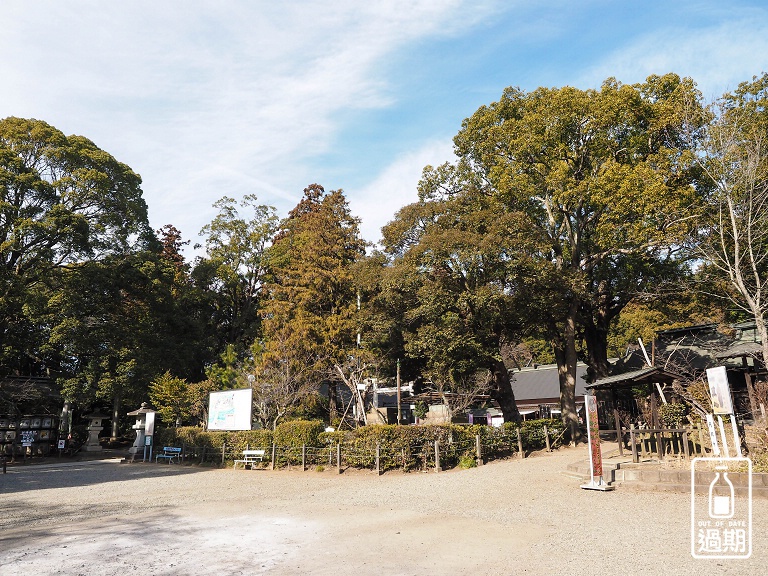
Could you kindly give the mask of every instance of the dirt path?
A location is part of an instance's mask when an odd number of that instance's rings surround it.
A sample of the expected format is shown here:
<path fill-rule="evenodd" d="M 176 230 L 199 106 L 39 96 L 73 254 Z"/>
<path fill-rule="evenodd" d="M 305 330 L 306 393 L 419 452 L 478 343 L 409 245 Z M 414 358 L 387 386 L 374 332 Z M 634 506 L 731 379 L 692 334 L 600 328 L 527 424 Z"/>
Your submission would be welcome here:
<path fill-rule="evenodd" d="M 754 554 L 750 560 L 693 560 L 690 555 L 690 498 L 686 494 L 643 493 L 620 489 L 610 494 L 581 490 L 578 481 L 561 474 L 567 464 L 585 457 L 584 447 L 517 461 L 498 462 L 468 471 L 376 475 L 365 473 L 236 471 L 139 464 L 96 463 L 14 469 L 0 479 L 0 575 L 30 575 L 221 574 L 411 575 L 434 574 L 572 574 L 587 573 L 688 575 L 703 571 L 716 574 L 765 574 L 768 563 L 768 500 L 754 500 Z"/>

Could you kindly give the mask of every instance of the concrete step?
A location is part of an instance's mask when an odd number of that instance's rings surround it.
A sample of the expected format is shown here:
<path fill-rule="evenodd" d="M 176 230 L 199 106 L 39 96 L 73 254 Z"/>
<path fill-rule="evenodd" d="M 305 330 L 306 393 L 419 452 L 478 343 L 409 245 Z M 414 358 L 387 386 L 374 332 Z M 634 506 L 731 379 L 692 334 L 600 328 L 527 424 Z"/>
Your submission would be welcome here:
<path fill-rule="evenodd" d="M 626 487 L 633 487 L 639 489 L 690 493 L 691 487 L 691 469 L 677 468 L 664 468 L 659 462 L 650 462 L 636 463 L 623 461 L 621 462 L 603 462 L 603 479 L 610 485 Z M 753 497 L 763 497 L 768 498 L 768 474 L 762 473 L 752 473 L 752 491 Z M 577 478 L 589 479 L 591 477 L 588 459 L 570 464 L 564 474 Z M 737 494 L 744 495 L 748 494 L 748 473 L 730 473 L 729 477 Z M 712 473 L 704 471 L 698 471 L 694 480 L 694 485 L 697 493 L 706 493 L 712 478 Z"/>

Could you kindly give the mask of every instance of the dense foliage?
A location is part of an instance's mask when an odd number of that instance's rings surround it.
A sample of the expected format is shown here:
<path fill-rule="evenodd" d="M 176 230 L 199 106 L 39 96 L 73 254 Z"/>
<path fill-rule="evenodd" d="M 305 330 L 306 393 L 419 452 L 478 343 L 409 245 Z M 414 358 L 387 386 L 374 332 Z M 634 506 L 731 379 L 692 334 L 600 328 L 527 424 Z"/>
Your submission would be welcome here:
<path fill-rule="evenodd" d="M 590 379 L 608 374 L 607 358 L 660 328 L 746 318 L 755 320 L 768 356 L 765 322 L 768 249 L 767 75 L 751 80 L 707 108 L 692 80 L 667 73 L 630 86 L 608 78 L 600 89 L 542 88 L 528 92 L 513 87 L 465 120 L 454 140 L 457 162 L 424 169 L 416 202 L 403 207 L 383 230 L 382 250 L 368 252 L 344 192 L 311 184 L 284 220 L 254 196 L 219 199 L 215 218 L 203 228 L 204 246 L 194 262 L 184 261 L 182 233 L 170 223 L 155 233 L 149 228 L 139 175 L 82 136 L 67 136 L 43 121 L 9 117 L 0 121 L 0 375 L 47 376 L 65 401 L 84 411 L 100 408 L 113 411 L 113 437 L 125 412 L 150 398 L 166 424 L 204 424 L 209 391 L 252 387 L 255 418 L 266 431 L 218 436 L 184 428 L 168 438 L 202 445 L 284 443 L 342 442 L 367 454 L 381 440 L 393 448 L 388 463 L 435 440 L 458 446 L 468 429 L 364 427 L 349 437 L 295 419 L 319 419 L 348 430 L 368 423 L 365 396 L 373 378 L 394 384 L 395 374 L 441 396 L 450 411 L 461 412 L 482 399 L 498 403 L 508 422 L 519 418 L 508 374 L 510 367 L 551 360 L 558 364 L 563 422 L 578 436 L 574 397 L 577 360 L 588 362 Z M 458 449 L 449 459 L 467 456 Z"/>

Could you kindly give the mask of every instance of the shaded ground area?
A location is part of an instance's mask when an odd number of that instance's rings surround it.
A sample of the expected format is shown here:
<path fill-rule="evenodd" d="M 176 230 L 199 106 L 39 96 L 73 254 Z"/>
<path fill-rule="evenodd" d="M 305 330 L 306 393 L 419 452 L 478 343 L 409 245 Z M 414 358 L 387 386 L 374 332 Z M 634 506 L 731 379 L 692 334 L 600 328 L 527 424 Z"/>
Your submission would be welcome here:
<path fill-rule="evenodd" d="M 719 574 L 764 574 L 768 553 L 768 501 L 754 500 L 754 556 L 748 560 L 694 560 L 690 555 L 690 497 L 685 494 L 626 491 L 603 493 L 579 489 L 579 480 L 560 474 L 572 462 L 583 459 L 586 448 L 581 447 L 526 459 L 493 463 L 476 469 L 434 473 L 389 474 L 280 471 L 218 469 L 109 462 L 13 468 L 0 480 L 0 571 L 3 575 L 52 574 L 120 575 L 140 571 L 146 574 L 381 574 L 568 574 L 603 571 L 627 574 L 691 574 L 704 570 Z"/>

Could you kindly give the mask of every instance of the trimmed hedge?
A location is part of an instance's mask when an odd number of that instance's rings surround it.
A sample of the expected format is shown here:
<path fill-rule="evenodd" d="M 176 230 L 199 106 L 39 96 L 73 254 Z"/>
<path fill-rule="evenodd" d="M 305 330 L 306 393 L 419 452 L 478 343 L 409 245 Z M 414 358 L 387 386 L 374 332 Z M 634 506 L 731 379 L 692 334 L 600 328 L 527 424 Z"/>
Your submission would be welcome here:
<path fill-rule="evenodd" d="M 181 427 L 177 428 L 158 429 L 155 436 L 155 446 L 184 446 L 209 449 L 220 453 L 225 442 L 227 453 L 239 453 L 247 449 L 270 448 L 273 441 L 273 431 L 265 430 L 233 431 L 206 431 L 198 427 Z"/>
<path fill-rule="evenodd" d="M 155 446 L 182 446 L 202 448 L 221 455 L 222 447 L 226 442 L 225 459 L 232 460 L 245 449 L 265 449 L 270 453 L 274 442 L 276 450 L 276 467 L 301 463 L 302 447 L 306 448 L 305 456 L 307 465 L 335 465 L 337 445 L 341 447 L 342 466 L 373 470 L 376 465 L 376 448 L 379 447 L 379 466 L 382 471 L 400 469 L 404 471 L 425 470 L 435 466 L 435 442 L 439 442 L 440 468 L 453 468 L 476 457 L 476 437 L 480 436 L 480 446 L 483 459 L 490 460 L 507 457 L 518 451 L 518 429 L 525 452 L 545 449 L 544 425 L 548 430 L 551 446 L 555 448 L 563 443 L 562 435 L 563 427 L 559 420 L 548 419 L 505 424 L 501 427 L 474 425 L 437 424 L 420 426 L 372 425 L 349 431 L 324 432 L 325 426 L 322 421 L 290 421 L 279 424 L 275 431 L 259 430 L 230 432 L 216 431 L 209 432 L 195 427 L 161 429 L 156 432 Z"/>
<path fill-rule="evenodd" d="M 278 425 L 274 432 L 274 443 L 279 446 L 287 447 L 316 446 L 320 445 L 319 436 L 324 433 L 325 427 L 323 421 L 310 421 L 296 420 L 284 422 Z"/>

